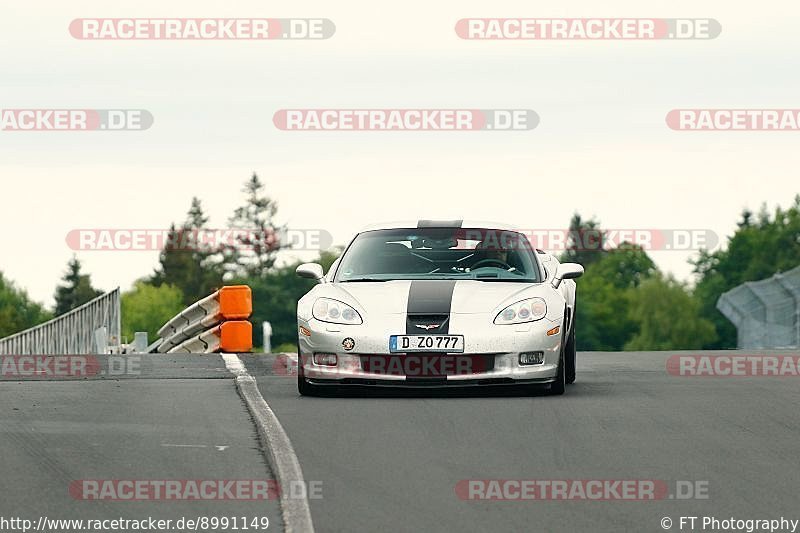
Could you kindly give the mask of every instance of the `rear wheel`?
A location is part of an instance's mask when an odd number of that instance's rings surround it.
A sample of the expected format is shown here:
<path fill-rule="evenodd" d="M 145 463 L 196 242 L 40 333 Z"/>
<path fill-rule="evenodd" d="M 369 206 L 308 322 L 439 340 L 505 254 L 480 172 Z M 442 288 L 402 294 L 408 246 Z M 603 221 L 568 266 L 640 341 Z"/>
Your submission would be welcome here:
<path fill-rule="evenodd" d="M 575 332 L 574 317 L 571 326 L 571 331 L 568 337 L 565 347 L 565 369 L 566 373 L 565 380 L 567 384 L 571 384 L 575 382 L 576 376 L 576 351 Z"/>

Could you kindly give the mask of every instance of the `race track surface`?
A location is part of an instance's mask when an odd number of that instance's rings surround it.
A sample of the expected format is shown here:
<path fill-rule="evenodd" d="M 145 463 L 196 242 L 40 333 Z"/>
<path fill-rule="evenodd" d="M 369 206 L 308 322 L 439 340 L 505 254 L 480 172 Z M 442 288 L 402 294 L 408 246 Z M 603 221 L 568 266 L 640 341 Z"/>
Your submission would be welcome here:
<path fill-rule="evenodd" d="M 8 375 L 0 383 L 0 447 L 2 455 L 0 518 L 26 518 L 37 524 L 40 517 L 51 519 L 170 519 L 210 517 L 266 517 L 273 523 L 269 530 L 281 530 L 281 518 L 276 501 L 145 499 L 137 501 L 86 500 L 92 493 L 70 492 L 70 484 L 82 480 L 244 480 L 273 478 L 259 447 L 256 430 L 219 356 L 136 356 L 144 359 L 135 372 L 112 377 L 96 375 L 88 379 L 59 377 L 33 381 L 14 381 Z M 46 530 L 50 531 L 78 530 L 74 527 Z"/>
<path fill-rule="evenodd" d="M 672 353 L 594 353 L 579 353 L 578 380 L 561 397 L 505 391 L 482 394 L 443 395 L 430 392 L 312 398 L 298 396 L 291 356 L 245 355 L 239 356 L 291 441 L 307 482 L 321 487 L 321 496 L 308 499 L 316 532 L 383 531 L 476 531 L 659 532 L 664 518 L 672 520 L 670 531 L 680 531 L 680 516 L 752 519 L 797 519 L 798 470 L 795 459 L 800 435 L 798 377 L 687 377 L 671 375 L 665 368 Z M 0 444 L 3 456 L 1 517 L 82 519 L 125 518 L 269 517 L 272 531 L 284 529 L 277 500 L 126 501 L 84 500 L 69 492 L 70 482 L 95 479 L 188 480 L 273 479 L 254 421 L 219 355 L 143 356 L 141 371 L 130 375 L 69 379 L 14 380 L 6 376 L 0 383 Z M 483 492 L 467 492 L 473 480 L 550 480 L 574 485 L 596 480 L 650 482 L 666 489 L 654 500 L 614 496 L 600 501 L 571 495 L 569 499 L 526 498 L 504 493 L 511 501 L 483 499 L 492 484 L 483 482 Z M 701 494 L 684 498 L 688 487 Z"/>
<path fill-rule="evenodd" d="M 307 479 L 324 481 L 324 499 L 309 502 L 317 532 L 349 531 L 468 531 L 663 532 L 661 521 L 665 516 L 673 520 L 672 531 L 679 531 L 679 516 L 800 519 L 797 503 L 800 474 L 795 458 L 800 436 L 798 377 L 681 377 L 668 374 L 665 363 L 673 353 L 578 353 L 578 381 L 561 397 L 499 395 L 475 397 L 386 397 L 314 398 L 297 396 L 294 376 L 290 376 L 269 356 L 242 356 L 259 383 L 263 396 L 276 412 L 293 443 Z M 608 501 L 490 501 L 462 500 L 454 491 L 458 481 L 474 479 L 581 480 L 656 480 L 665 482 L 673 498 L 645 501 L 612 500 Z M 709 499 L 677 499 L 676 480 L 708 491 Z"/>

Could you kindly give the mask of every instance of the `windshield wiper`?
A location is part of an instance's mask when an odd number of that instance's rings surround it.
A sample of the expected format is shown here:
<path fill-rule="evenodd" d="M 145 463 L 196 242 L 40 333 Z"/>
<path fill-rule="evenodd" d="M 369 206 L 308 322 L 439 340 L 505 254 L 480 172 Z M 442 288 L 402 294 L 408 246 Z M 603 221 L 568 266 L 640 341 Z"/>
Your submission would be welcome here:
<path fill-rule="evenodd" d="M 472 279 L 476 281 L 487 282 L 502 282 L 525 283 L 538 283 L 538 281 L 530 279 L 522 278 L 510 278 L 488 277 L 477 277 Z"/>
<path fill-rule="evenodd" d="M 363 278 L 356 278 L 344 280 L 340 281 L 344 283 L 347 282 L 382 282 L 391 281 L 388 279 L 381 279 L 365 277 Z"/>

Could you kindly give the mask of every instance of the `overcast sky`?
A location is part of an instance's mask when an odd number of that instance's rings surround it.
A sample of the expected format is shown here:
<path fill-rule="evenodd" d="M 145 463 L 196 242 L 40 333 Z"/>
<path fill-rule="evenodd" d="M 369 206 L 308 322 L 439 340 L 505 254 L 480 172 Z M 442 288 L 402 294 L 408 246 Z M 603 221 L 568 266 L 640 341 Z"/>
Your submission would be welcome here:
<path fill-rule="evenodd" d="M 527 228 L 565 228 L 573 212 L 596 217 L 608 228 L 698 228 L 730 236 L 743 207 L 788 205 L 798 191 L 799 132 L 677 132 L 665 126 L 665 113 L 674 108 L 799 108 L 797 2 L 668 1 L 652 2 L 579 0 L 567 3 L 447 1 L 360 2 L 164 1 L 54 1 L 5 4 L 0 10 L 0 108 L 133 108 L 150 110 L 155 125 L 142 132 L 0 132 L 0 179 L 2 186 L 0 270 L 37 300 L 51 306 L 54 289 L 72 253 L 65 242 L 66 233 L 75 228 L 161 228 L 183 219 L 192 195 L 201 198 L 214 226 L 221 227 L 241 200 L 241 184 L 256 170 L 279 205 L 278 219 L 293 228 L 322 228 L 343 244 L 364 224 L 385 219 L 464 218 L 501 221 Z M 709 17 L 722 23 L 722 35 L 710 41 L 466 41 L 455 36 L 454 23 L 463 17 Z M 335 37 L 322 41 L 79 41 L 68 34 L 70 20 L 83 17 L 325 17 L 337 24 Z M 286 132 L 273 127 L 272 115 L 281 108 L 377 108 L 512 108 L 536 110 L 542 121 L 535 130 L 510 132 Z M 127 287 L 157 266 L 157 252 L 82 252 L 77 255 L 99 288 Z M 660 267 L 688 281 L 692 252 L 653 253 Z"/>

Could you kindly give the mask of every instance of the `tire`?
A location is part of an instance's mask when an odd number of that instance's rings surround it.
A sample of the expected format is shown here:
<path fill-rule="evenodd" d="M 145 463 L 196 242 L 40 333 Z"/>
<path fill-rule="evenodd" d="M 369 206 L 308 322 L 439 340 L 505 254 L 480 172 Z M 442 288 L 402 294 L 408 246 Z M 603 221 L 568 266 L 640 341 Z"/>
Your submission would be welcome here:
<path fill-rule="evenodd" d="M 576 378 L 576 351 L 575 330 L 574 317 L 571 326 L 571 330 L 565 346 L 565 381 L 568 385 L 574 383 Z"/>
<path fill-rule="evenodd" d="M 315 386 L 307 382 L 302 374 L 298 371 L 298 382 L 297 380 L 299 394 L 303 396 L 317 396 L 318 394 Z"/>
<path fill-rule="evenodd" d="M 298 391 L 300 395 L 305 396 L 319 396 L 320 394 L 319 387 L 315 385 L 308 383 L 302 375 L 298 372 Z"/>
<path fill-rule="evenodd" d="M 548 393 L 550 395 L 563 395 L 565 391 L 565 384 L 566 386 L 564 367 L 564 358 L 562 352 L 561 360 L 559 364 L 558 373 L 556 379 L 556 381 L 551 384 Z"/>
<path fill-rule="evenodd" d="M 566 348 L 562 343 L 562 348 L 560 352 L 560 359 L 556 379 L 550 386 L 548 393 L 550 395 L 564 395 L 566 383 L 565 366 L 565 356 Z"/>
<path fill-rule="evenodd" d="M 307 382 L 304 376 L 302 358 L 300 355 L 299 344 L 298 347 L 298 359 L 297 382 L 298 393 L 303 396 L 319 396 L 319 387 L 316 386 Z"/>

